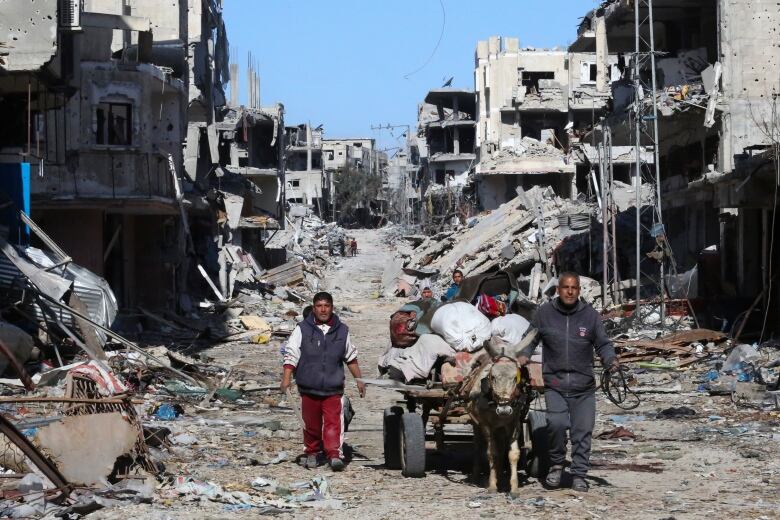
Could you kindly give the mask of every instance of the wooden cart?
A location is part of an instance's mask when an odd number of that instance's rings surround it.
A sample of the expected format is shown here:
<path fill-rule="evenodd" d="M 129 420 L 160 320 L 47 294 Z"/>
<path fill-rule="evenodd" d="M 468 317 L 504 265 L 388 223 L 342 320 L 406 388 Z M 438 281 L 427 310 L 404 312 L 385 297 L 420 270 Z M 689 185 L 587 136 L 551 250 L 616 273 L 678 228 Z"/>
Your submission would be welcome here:
<path fill-rule="evenodd" d="M 390 469 L 400 469 L 404 477 L 425 477 L 426 461 L 426 440 L 435 441 L 435 447 L 438 452 L 444 451 L 447 441 L 452 436 L 445 436 L 444 426 L 448 424 L 473 424 L 465 406 L 465 400 L 444 389 L 440 383 L 428 381 L 427 385 L 417 388 L 412 385 L 404 385 L 397 389 L 404 397 L 398 404 L 384 410 L 383 425 L 383 435 L 385 466 Z M 546 420 L 543 411 L 529 410 L 521 419 L 521 465 L 529 476 L 539 477 L 546 473 L 547 459 Z M 461 435 L 458 440 L 472 440 L 473 432 L 467 439 Z M 534 395 L 529 395 L 529 404 L 534 401 Z M 425 433 L 430 424 L 433 433 Z M 536 393 L 535 389 L 529 391 Z"/>

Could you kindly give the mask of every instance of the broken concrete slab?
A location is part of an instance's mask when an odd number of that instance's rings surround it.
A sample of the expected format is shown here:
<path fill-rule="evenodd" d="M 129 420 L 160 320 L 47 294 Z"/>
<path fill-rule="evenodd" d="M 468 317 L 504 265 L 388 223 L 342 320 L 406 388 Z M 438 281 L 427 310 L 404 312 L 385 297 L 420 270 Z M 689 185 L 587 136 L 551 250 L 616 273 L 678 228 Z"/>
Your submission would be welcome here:
<path fill-rule="evenodd" d="M 137 430 L 119 412 L 112 413 L 71 416 L 39 428 L 36 439 L 42 450 L 51 456 L 64 476 L 71 482 L 87 485 L 97 485 L 108 486 L 108 477 L 113 471 L 117 458 L 130 452 L 134 447 L 138 434 Z"/>

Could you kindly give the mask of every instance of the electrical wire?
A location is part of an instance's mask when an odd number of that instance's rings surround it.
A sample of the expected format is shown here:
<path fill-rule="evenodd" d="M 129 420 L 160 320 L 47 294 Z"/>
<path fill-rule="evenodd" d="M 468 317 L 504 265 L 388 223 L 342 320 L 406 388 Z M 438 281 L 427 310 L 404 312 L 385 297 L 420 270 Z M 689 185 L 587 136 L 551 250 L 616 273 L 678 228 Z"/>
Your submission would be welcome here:
<path fill-rule="evenodd" d="M 611 370 L 605 368 L 601 375 L 600 387 L 610 402 L 623 410 L 631 410 L 636 408 L 640 405 L 641 401 L 637 393 L 630 389 L 625 377 L 626 368 L 622 367 Z M 632 403 L 627 405 L 623 404 L 629 399 L 629 395 Z"/>
<path fill-rule="evenodd" d="M 409 77 L 421 71 L 430 63 L 437 51 L 443 38 L 444 33 L 446 25 L 446 13 L 444 5 L 443 0 L 439 0 L 442 12 L 442 21 L 440 33 L 437 42 L 427 60 L 419 67 L 411 72 L 404 75 L 404 79 L 409 79 Z"/>

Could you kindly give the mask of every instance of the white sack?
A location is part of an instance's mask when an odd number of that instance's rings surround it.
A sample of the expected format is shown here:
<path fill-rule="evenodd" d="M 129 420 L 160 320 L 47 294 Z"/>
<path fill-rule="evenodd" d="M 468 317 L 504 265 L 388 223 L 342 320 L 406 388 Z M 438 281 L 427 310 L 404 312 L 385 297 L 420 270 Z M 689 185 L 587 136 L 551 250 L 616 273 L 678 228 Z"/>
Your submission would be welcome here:
<path fill-rule="evenodd" d="M 481 348 L 485 342 L 491 338 L 491 323 L 482 313 L 469 303 L 463 302 L 454 302 L 442 306 L 435 312 L 431 321 L 431 329 L 445 340 L 454 350 L 473 352 Z"/>
<path fill-rule="evenodd" d="M 494 319 L 491 323 L 490 351 L 491 355 L 499 355 L 503 354 L 512 357 L 516 357 L 520 350 L 518 347 L 522 340 L 524 335 L 530 326 L 530 322 L 521 316 L 514 314 L 511 314 Z"/>

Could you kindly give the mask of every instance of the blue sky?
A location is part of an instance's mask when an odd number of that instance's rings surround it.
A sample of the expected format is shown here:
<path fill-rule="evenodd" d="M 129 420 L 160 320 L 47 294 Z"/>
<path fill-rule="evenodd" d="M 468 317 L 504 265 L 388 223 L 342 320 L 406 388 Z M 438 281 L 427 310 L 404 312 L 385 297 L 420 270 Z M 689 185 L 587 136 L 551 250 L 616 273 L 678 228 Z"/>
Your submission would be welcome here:
<path fill-rule="evenodd" d="M 326 138 L 367 136 L 377 138 L 384 147 L 392 147 L 403 131 L 372 131 L 370 126 L 382 124 L 415 124 L 417 106 L 429 89 L 440 87 L 447 78 L 454 76 L 453 87 L 473 88 L 474 53 L 477 41 L 495 35 L 519 37 L 521 46 L 547 47 L 564 46 L 575 38 L 580 17 L 599 2 L 592 0 L 442 0 L 446 20 L 440 44 L 431 58 L 442 28 L 442 4 L 437 0 L 224 0 L 224 14 L 232 52 L 237 52 L 243 73 L 239 79 L 242 102 L 246 92 L 246 54 L 251 50 L 259 64 L 262 104 L 280 102 L 285 105 L 286 125 L 309 121 L 315 126 L 323 123 Z"/>

